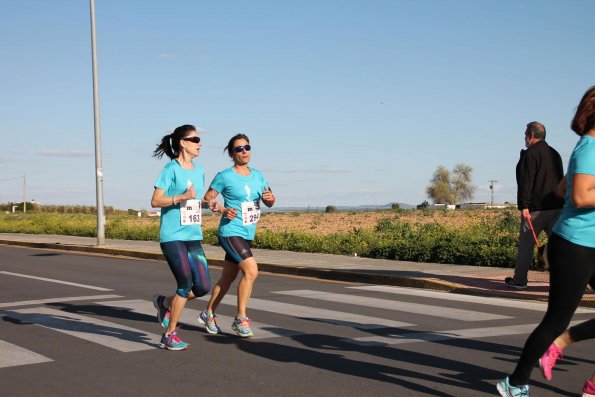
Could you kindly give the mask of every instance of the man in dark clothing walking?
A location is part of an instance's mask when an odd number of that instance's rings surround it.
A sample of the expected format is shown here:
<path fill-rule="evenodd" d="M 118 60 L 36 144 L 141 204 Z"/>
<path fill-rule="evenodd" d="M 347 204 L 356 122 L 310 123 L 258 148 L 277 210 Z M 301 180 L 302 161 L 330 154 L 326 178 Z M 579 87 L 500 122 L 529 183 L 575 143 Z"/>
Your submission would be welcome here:
<path fill-rule="evenodd" d="M 518 208 L 521 212 L 521 224 L 518 245 L 518 252 L 514 276 L 505 278 L 505 282 L 508 286 L 519 289 L 526 289 L 528 271 L 532 260 L 535 243 L 529 222 L 531 222 L 537 237 L 543 230 L 549 236 L 563 205 L 563 199 L 556 194 L 557 186 L 564 177 L 562 160 L 558 152 L 547 144 L 545 140 L 546 134 L 545 127 L 537 122 L 530 122 L 525 132 L 525 142 L 527 149 L 522 151 L 516 168 L 517 190 L 517 202 Z"/>

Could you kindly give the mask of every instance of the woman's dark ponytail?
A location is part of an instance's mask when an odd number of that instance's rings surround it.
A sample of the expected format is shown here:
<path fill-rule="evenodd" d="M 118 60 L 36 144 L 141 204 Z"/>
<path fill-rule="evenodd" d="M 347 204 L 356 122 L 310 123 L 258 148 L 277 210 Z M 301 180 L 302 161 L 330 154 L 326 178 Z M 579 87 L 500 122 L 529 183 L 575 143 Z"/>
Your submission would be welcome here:
<path fill-rule="evenodd" d="M 196 131 L 196 128 L 192 125 L 183 125 L 176 128 L 173 133 L 166 135 L 162 137 L 161 142 L 153 152 L 153 157 L 161 159 L 164 154 L 168 156 L 172 160 L 179 156 L 180 148 L 180 140 L 188 135 L 192 131 Z"/>

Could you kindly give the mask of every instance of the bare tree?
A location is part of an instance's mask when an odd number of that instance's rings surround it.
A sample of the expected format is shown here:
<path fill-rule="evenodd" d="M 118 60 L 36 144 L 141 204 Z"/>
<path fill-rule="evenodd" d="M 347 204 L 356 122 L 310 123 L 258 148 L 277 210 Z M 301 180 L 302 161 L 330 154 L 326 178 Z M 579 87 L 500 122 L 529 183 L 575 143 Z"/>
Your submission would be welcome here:
<path fill-rule="evenodd" d="M 476 187 L 471 184 L 471 178 L 473 169 L 469 166 L 464 164 L 457 164 L 453 170 L 452 174 L 452 178 L 451 185 L 452 191 L 455 198 L 455 202 L 464 202 L 468 200 L 471 200 L 474 194 Z"/>
<path fill-rule="evenodd" d="M 445 166 L 438 166 L 434 174 L 426 191 L 428 196 L 436 204 L 455 204 L 472 198 L 475 191 L 475 186 L 471 185 L 472 167 L 464 164 L 457 164 L 451 173 Z"/>

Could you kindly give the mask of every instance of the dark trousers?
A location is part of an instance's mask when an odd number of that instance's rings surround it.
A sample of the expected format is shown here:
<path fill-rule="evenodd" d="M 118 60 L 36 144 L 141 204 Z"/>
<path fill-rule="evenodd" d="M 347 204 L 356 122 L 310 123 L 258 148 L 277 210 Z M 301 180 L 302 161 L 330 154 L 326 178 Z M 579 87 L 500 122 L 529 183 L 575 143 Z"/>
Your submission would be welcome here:
<path fill-rule="evenodd" d="M 519 235 L 517 259 L 513 278 L 516 283 L 526 285 L 528 280 L 527 276 L 533 257 L 535 242 L 531 229 L 527 220 L 523 218 L 521 222 Z M 551 209 L 553 210 L 535 211 L 531 211 L 531 221 L 537 237 L 543 230 L 549 238 L 553 227 L 560 215 L 561 209 Z"/>
<path fill-rule="evenodd" d="M 554 233 L 550 238 L 548 244 L 548 258 L 550 265 L 550 287 L 547 310 L 543 319 L 527 340 L 518 363 L 513 373 L 510 377 L 510 383 L 517 386 L 527 384 L 533 368 L 539 359 L 556 338 L 566 330 L 588 284 L 593 288 L 595 287 L 595 248 L 590 248 L 572 243 Z M 595 321 L 591 319 L 576 326 L 571 329 L 571 336 L 577 341 L 595 337 Z"/>

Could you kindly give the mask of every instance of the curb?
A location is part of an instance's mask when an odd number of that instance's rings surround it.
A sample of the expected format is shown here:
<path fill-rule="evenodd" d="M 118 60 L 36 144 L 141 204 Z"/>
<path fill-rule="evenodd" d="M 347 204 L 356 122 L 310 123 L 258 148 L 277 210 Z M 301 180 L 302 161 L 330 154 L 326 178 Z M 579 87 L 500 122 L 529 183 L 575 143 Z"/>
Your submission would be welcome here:
<path fill-rule="evenodd" d="M 339 281 L 364 283 L 426 289 L 475 296 L 492 297 L 547 302 L 547 298 L 514 294 L 514 292 L 510 292 L 489 290 L 452 283 L 432 278 L 409 277 L 393 275 L 364 273 L 358 273 L 340 270 L 309 267 L 290 267 L 258 262 L 259 271 Z M 0 244 L 36 248 L 52 249 L 75 252 L 96 253 L 109 255 L 152 260 L 165 260 L 164 256 L 160 253 L 127 250 L 123 249 L 76 245 L 69 245 L 58 243 L 50 243 L 4 240 L 0 240 Z M 578 306 L 595 308 L 595 301 L 582 299 Z M 209 266 L 222 266 L 225 261 L 218 259 L 207 259 Z"/>

